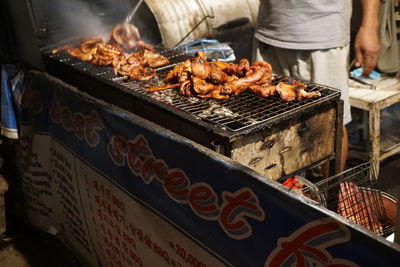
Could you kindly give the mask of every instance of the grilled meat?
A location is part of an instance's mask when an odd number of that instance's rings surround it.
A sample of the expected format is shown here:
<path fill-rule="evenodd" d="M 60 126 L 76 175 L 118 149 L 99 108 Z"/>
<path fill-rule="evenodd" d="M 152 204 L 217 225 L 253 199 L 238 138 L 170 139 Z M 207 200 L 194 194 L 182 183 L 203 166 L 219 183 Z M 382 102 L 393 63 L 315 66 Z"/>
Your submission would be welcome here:
<path fill-rule="evenodd" d="M 176 88 L 181 86 L 181 83 L 169 83 L 156 87 L 152 87 L 148 89 L 149 92 L 153 92 L 162 91 L 164 90 Z"/>
<path fill-rule="evenodd" d="M 286 79 L 286 80 L 279 82 L 276 89 L 280 97 L 285 101 L 292 101 L 296 98 L 296 94 L 295 90 L 296 86 L 294 83 L 295 81 L 292 79 Z"/>
<path fill-rule="evenodd" d="M 203 95 L 201 94 L 196 95 L 201 98 L 206 98 L 223 99 L 228 99 L 229 97 L 229 95 L 221 92 L 222 88 L 220 84 L 219 86 L 216 86 L 213 90 L 206 94 Z"/>
<path fill-rule="evenodd" d="M 136 27 L 130 24 L 124 24 L 115 26 L 112 32 L 110 40 L 106 43 L 102 38 L 90 37 L 86 37 L 81 39 L 79 44 L 75 46 L 71 45 L 65 45 L 56 49 L 52 50 L 53 54 L 64 51 L 72 56 L 84 61 L 88 61 L 95 65 L 102 66 L 112 66 L 116 75 L 123 75 L 135 80 L 148 80 L 152 78 L 157 74 L 154 68 L 169 64 L 169 59 L 156 52 L 153 46 L 140 40 L 140 35 Z M 137 49 L 140 51 L 133 53 L 125 53 L 122 48 L 129 49 Z"/>
<path fill-rule="evenodd" d="M 379 219 L 382 215 L 376 207 L 377 207 L 375 200 L 372 196 L 372 192 L 364 191 L 364 192 L 355 184 L 351 182 L 341 182 L 340 186 L 338 202 L 338 208 L 337 213 L 346 218 L 352 221 L 361 225 L 370 230 L 378 233 L 382 233 L 382 225 Z"/>
<path fill-rule="evenodd" d="M 164 80 L 165 85 L 150 88 L 148 92 L 152 92 L 179 87 L 179 90 L 182 95 L 195 96 L 202 98 L 226 99 L 233 95 L 238 95 L 247 90 L 249 90 L 261 97 L 268 97 L 278 95 L 285 101 L 292 101 L 296 99 L 300 100 L 320 96 L 320 92 L 309 92 L 305 91 L 306 85 L 296 80 L 288 78 L 284 79 L 276 86 L 271 83 L 274 77 L 270 63 L 265 62 L 255 62 L 252 66 L 247 59 L 240 60 L 238 64 L 222 62 L 220 61 L 208 62 L 205 53 L 201 51 L 192 59 L 188 59 L 182 63 L 175 66 L 166 76 Z"/>
<path fill-rule="evenodd" d="M 258 85 L 250 85 L 248 89 L 252 91 L 259 96 L 264 98 L 276 95 L 276 91 L 277 87 L 271 84 L 270 84 L 266 83 L 268 84 Z"/>
<path fill-rule="evenodd" d="M 114 57 L 112 63 L 115 75 L 127 76 L 135 80 L 148 80 L 152 78 L 156 75 L 156 71 L 152 68 L 144 66 L 143 63 L 143 58 L 139 58 L 136 54 L 120 53 L 118 56 Z"/>
<path fill-rule="evenodd" d="M 211 83 L 209 83 L 202 79 L 195 76 L 191 78 L 193 90 L 198 94 L 200 95 L 204 95 L 208 94 L 211 91 L 215 89 L 215 85 Z"/>
<path fill-rule="evenodd" d="M 89 61 L 93 59 L 93 55 L 97 53 L 99 46 L 104 44 L 103 40 L 101 38 L 97 38 L 91 39 L 83 38 L 85 39 L 81 39 L 80 44 L 79 46 L 75 46 L 68 44 L 60 47 L 51 51 L 53 55 L 54 54 L 58 53 L 63 51 L 66 52 L 72 56 L 84 61 Z"/>
<path fill-rule="evenodd" d="M 136 48 L 138 44 L 138 43 L 141 39 L 139 31 L 134 25 L 130 24 L 117 24 L 119 25 L 114 26 L 113 30 L 112 30 L 110 39 L 110 43 L 114 43 L 124 48 L 129 49 L 131 50 Z"/>
<path fill-rule="evenodd" d="M 155 70 L 153 68 L 145 67 L 141 65 L 140 65 L 132 68 L 129 73 L 129 77 L 135 80 L 149 80 L 156 76 L 157 74 Z"/>
<path fill-rule="evenodd" d="M 227 94 L 231 94 L 238 95 L 249 88 L 252 85 L 256 83 L 262 79 L 265 75 L 269 76 L 269 72 L 272 70 L 265 67 L 259 67 L 255 69 L 253 73 L 249 75 L 227 83 L 224 85 L 224 89 L 223 91 Z"/>
<path fill-rule="evenodd" d="M 144 48 L 137 53 L 133 54 L 141 63 L 141 65 L 143 65 L 155 68 L 169 64 L 169 59 L 154 51 Z"/>
<path fill-rule="evenodd" d="M 203 80 L 206 80 L 209 76 L 211 74 L 212 70 L 211 64 L 210 64 L 203 62 L 192 62 L 191 65 L 191 72 L 193 76 Z"/>
<path fill-rule="evenodd" d="M 90 61 L 92 64 L 100 66 L 107 66 L 111 65 L 115 57 L 117 57 L 121 52 L 120 48 L 119 47 L 108 44 L 104 45 L 105 44 L 99 44 L 98 43 L 96 52 L 92 54 L 92 58 Z"/>
<path fill-rule="evenodd" d="M 285 77 L 277 86 L 277 91 L 281 98 L 282 99 L 286 101 L 292 101 L 296 99 L 300 100 L 307 99 L 315 97 L 319 97 L 321 96 L 320 92 L 316 91 L 309 92 L 305 91 L 306 87 L 307 86 L 303 83 L 292 78 Z"/>

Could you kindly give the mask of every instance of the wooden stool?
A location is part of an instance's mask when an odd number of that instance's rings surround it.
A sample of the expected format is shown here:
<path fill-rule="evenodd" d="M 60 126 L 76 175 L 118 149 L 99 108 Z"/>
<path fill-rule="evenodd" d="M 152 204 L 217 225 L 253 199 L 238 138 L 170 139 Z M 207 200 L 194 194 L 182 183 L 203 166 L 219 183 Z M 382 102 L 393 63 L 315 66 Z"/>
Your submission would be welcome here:
<path fill-rule="evenodd" d="M 370 160 L 372 162 L 377 174 L 379 174 L 379 165 L 380 161 L 400 151 L 400 142 L 394 145 L 381 151 L 380 129 L 381 123 L 380 111 L 400 101 L 400 79 L 392 77 L 394 78 L 384 78 L 378 81 L 373 80 L 369 82 L 377 88 L 374 89 L 370 86 L 362 84 L 352 80 L 349 81 L 350 106 L 363 110 L 365 120 L 363 120 L 361 126 L 365 132 L 369 133 L 367 140 L 367 151 L 364 153 L 350 150 L 350 155 L 363 160 Z M 366 124 L 366 120 L 368 120 L 369 124 Z"/>

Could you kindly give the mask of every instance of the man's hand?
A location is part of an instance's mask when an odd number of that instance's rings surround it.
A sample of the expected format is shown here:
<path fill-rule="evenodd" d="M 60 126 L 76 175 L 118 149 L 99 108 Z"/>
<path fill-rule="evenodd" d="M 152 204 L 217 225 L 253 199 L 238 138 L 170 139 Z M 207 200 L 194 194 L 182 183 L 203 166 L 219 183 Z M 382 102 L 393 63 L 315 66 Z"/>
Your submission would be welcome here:
<path fill-rule="evenodd" d="M 360 28 L 356 36 L 355 43 L 355 67 L 363 67 L 363 75 L 367 76 L 373 71 L 376 66 L 378 62 L 378 56 L 380 48 L 380 44 L 378 35 L 376 29 L 368 29 L 361 27 Z"/>
<path fill-rule="evenodd" d="M 361 25 L 357 33 L 355 41 L 355 67 L 363 67 L 363 75 L 368 76 L 374 69 L 378 62 L 378 56 L 380 48 L 379 36 L 377 31 L 379 23 L 378 19 L 378 15 L 380 8 L 380 0 L 360 0 L 362 4 L 363 11 L 363 15 Z"/>

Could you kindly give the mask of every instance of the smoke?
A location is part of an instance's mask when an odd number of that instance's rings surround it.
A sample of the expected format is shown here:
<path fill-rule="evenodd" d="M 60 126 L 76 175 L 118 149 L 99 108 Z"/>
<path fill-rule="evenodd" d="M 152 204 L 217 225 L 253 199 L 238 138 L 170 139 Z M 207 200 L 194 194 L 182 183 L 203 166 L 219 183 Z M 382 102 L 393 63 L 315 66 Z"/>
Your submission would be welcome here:
<path fill-rule="evenodd" d="M 49 23 L 53 43 L 62 43 L 72 41 L 84 36 L 99 36 L 106 40 L 110 37 L 111 30 L 117 24 L 121 23 L 127 15 L 129 10 L 137 3 L 137 0 L 42 0 L 43 4 Z M 144 1 L 143 1 L 131 23 L 138 27 L 141 34 L 141 38 L 145 41 L 152 44 L 157 44 L 161 43 L 161 38 L 157 23 L 152 13 Z"/>
<path fill-rule="evenodd" d="M 48 0 L 47 10 L 50 20 L 50 25 L 53 27 L 52 31 L 56 40 L 63 40 L 85 36 L 99 36 L 108 39 L 111 30 L 113 26 L 121 21 L 126 14 L 126 5 L 124 0 L 94 0 L 82 2 L 85 0 Z"/>

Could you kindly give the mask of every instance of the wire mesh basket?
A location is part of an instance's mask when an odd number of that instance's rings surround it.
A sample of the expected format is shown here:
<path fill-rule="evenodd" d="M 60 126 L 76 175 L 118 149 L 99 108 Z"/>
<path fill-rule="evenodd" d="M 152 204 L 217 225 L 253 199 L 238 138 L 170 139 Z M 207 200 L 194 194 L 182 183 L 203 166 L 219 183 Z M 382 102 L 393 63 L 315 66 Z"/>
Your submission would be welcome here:
<path fill-rule="evenodd" d="M 325 207 L 350 220 L 351 221 L 360 225 L 371 231 L 383 236 L 387 236 L 393 233 L 395 229 L 396 207 L 396 199 L 382 191 L 373 164 L 367 162 L 347 170 L 337 175 L 328 178 L 316 183 L 312 186 L 307 186 L 303 187 L 303 194 L 321 204 Z"/>

